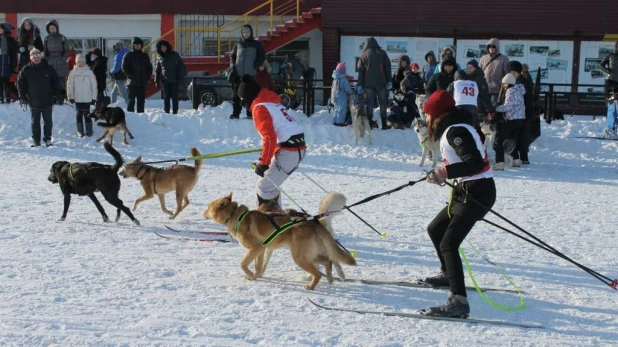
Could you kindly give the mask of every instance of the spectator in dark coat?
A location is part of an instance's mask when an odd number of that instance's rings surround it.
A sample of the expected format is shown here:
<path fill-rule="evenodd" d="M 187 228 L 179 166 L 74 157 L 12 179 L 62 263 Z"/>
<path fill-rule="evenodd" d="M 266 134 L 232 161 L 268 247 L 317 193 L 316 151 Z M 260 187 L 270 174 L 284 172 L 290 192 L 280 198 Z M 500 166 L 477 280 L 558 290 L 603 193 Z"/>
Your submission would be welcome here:
<path fill-rule="evenodd" d="M 49 64 L 55 69 L 60 79 L 61 98 L 57 101 L 59 105 L 64 104 L 64 98 L 66 95 L 66 79 L 70 71 L 67 62 L 70 50 L 70 47 L 68 41 L 64 35 L 60 34 L 59 26 L 56 20 L 52 20 L 47 24 L 46 29 L 48 35 L 44 40 L 44 55 Z"/>
<path fill-rule="evenodd" d="M 40 51 L 44 50 L 43 43 L 39 29 L 30 18 L 26 17 L 27 18 L 23 18 L 22 22 L 18 30 L 19 62 L 19 70 L 21 70 L 24 66 L 28 65 L 30 61 L 30 57 L 29 52 L 33 49 L 37 49 Z"/>
<path fill-rule="evenodd" d="M 177 114 L 179 106 L 178 103 L 178 87 L 182 82 L 187 73 L 184 63 L 178 53 L 174 51 L 170 43 L 165 40 L 160 40 L 156 45 L 156 50 L 159 57 L 157 64 L 155 78 L 155 83 L 159 89 L 160 84 L 163 84 L 164 96 L 164 109 L 165 113 L 170 113 L 170 98 L 172 102 L 172 108 L 173 114 Z"/>
<path fill-rule="evenodd" d="M 400 89 L 400 84 L 404 79 L 410 70 L 411 61 L 408 55 L 401 55 L 398 59 L 398 68 L 394 73 L 392 78 L 393 90 L 396 91 Z"/>
<path fill-rule="evenodd" d="M 467 68 L 466 72 L 469 80 L 475 81 L 479 89 L 478 102 L 477 106 L 480 120 L 484 120 L 488 114 L 495 113 L 495 108 L 491 100 L 489 93 L 489 88 L 483 72 L 479 67 L 479 63 L 475 59 L 471 59 L 467 64 Z"/>
<path fill-rule="evenodd" d="M 424 94 L 425 91 L 423 78 L 420 72 L 419 71 L 419 65 L 416 63 L 412 63 L 410 70 L 410 71 L 407 75 L 407 77 L 410 81 L 411 84 L 409 88 L 413 90 L 416 95 Z"/>
<path fill-rule="evenodd" d="M 426 63 L 423 67 L 421 74 L 423 78 L 424 84 L 426 84 L 433 75 L 435 70 L 438 65 L 435 54 L 433 51 L 428 51 L 425 56 L 425 59 Z"/>
<path fill-rule="evenodd" d="M 259 68 L 258 66 L 256 77 L 256 81 L 261 88 L 270 90 L 275 91 L 274 83 L 271 74 L 271 67 L 269 63 L 265 60 L 263 64 Z"/>
<path fill-rule="evenodd" d="M 454 74 L 457 66 L 455 58 L 453 56 L 447 55 L 440 64 L 440 72 L 433 75 L 428 82 L 425 89 L 426 96 L 429 97 L 431 93 L 435 92 L 437 90 L 447 90 L 448 86 L 454 81 Z"/>
<path fill-rule="evenodd" d="M 377 41 L 374 37 L 368 37 L 366 41 L 363 52 L 358 62 L 358 72 L 357 93 L 360 94 L 366 93 L 367 97 L 367 114 L 372 128 L 377 128 L 377 124 L 373 119 L 374 104 L 377 96 L 380 107 L 380 116 L 382 124 L 382 129 L 385 130 L 392 128 L 387 124 L 387 109 L 388 93 L 392 88 L 391 63 L 386 51 L 382 50 Z"/>
<path fill-rule="evenodd" d="M 242 109 L 240 97 L 238 95 L 238 88 L 240 84 L 242 76 L 246 74 L 255 77 L 257 73 L 257 69 L 265 62 L 265 52 L 261 43 L 254 39 L 254 33 L 251 25 L 247 24 L 241 27 L 241 38 L 234 46 L 230 54 L 230 71 L 228 77 L 228 81 L 232 84 L 233 106 L 233 112 L 229 119 L 238 119 Z M 252 118 L 250 110 L 246 109 L 247 118 Z"/>
<path fill-rule="evenodd" d="M 17 68 L 17 45 L 16 41 L 12 36 L 10 31 L 14 28 L 8 23 L 1 23 L 0 26 L 0 104 L 5 103 L 10 103 L 11 97 L 11 85 L 10 81 L 11 77 Z"/>
<path fill-rule="evenodd" d="M 143 41 L 138 37 L 134 37 L 132 41 L 132 46 L 133 50 L 124 56 L 122 65 L 122 69 L 128 80 L 128 95 L 129 101 L 127 107 L 128 112 L 135 112 L 136 100 L 137 100 L 137 113 L 144 113 L 145 97 L 145 93 L 147 85 L 153 73 L 153 68 L 149 55 L 142 51 Z"/>
<path fill-rule="evenodd" d="M 400 89 L 394 92 L 393 98 L 393 102 L 390 108 L 391 114 L 388 119 L 388 120 L 395 129 L 399 129 L 410 128 L 414 118 L 420 117 L 415 101 L 417 96 L 414 93 L 411 79 L 407 77 L 400 84 Z"/>
<path fill-rule="evenodd" d="M 126 48 L 124 48 L 122 42 L 117 42 L 113 47 L 115 55 L 114 56 L 114 65 L 110 73 L 111 77 L 114 82 L 114 86 L 112 90 L 111 100 L 112 104 L 117 102 L 117 96 L 120 95 L 128 105 L 128 96 L 126 84 L 127 77 L 122 70 L 122 64 L 124 56 L 130 51 Z"/>
<path fill-rule="evenodd" d="M 104 96 L 106 91 L 107 79 L 107 68 L 108 58 L 104 56 L 100 48 L 95 48 L 91 50 L 91 54 L 92 64 L 91 69 L 95 76 L 97 83 L 97 99 L 96 109 L 100 109 L 105 106 L 108 106 L 104 102 Z"/>
<path fill-rule="evenodd" d="M 608 99 L 612 91 L 614 86 L 618 86 L 618 40 L 615 44 L 615 51 L 608 54 L 605 57 L 601 62 L 599 66 L 602 71 L 608 74 L 608 75 L 605 81 L 605 98 Z"/>
<path fill-rule="evenodd" d="M 40 121 L 42 116 L 44 122 L 43 135 L 43 139 L 47 147 L 52 145 L 51 141 L 52 131 L 52 108 L 55 102 L 60 96 L 60 80 L 54 68 L 49 65 L 46 60 L 42 59 L 43 56 L 38 49 L 34 49 L 30 52 L 31 58 L 31 63 L 27 65 L 21 70 L 17 81 L 20 103 L 29 105 L 31 112 L 32 147 L 41 145 L 41 132 Z"/>

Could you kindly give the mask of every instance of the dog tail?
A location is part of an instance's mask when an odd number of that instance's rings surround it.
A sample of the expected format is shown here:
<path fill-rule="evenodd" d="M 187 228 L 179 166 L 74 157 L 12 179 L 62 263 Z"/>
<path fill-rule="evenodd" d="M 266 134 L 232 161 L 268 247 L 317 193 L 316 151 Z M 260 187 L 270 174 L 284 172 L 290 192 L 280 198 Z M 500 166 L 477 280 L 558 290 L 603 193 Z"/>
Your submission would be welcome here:
<path fill-rule="evenodd" d="M 115 160 L 115 164 L 111 168 L 117 173 L 124 163 L 124 161 L 122 157 L 112 146 L 109 142 L 105 142 L 104 147 L 108 153 L 112 155 Z"/>
<path fill-rule="evenodd" d="M 203 163 L 203 159 L 197 159 L 199 160 L 195 160 L 195 162 L 194 167 L 196 172 L 199 172 L 201 168 Z M 202 155 L 201 154 L 201 153 L 196 147 L 192 147 L 191 150 L 190 150 L 193 157 Z"/>
<path fill-rule="evenodd" d="M 332 235 L 329 233 L 324 235 L 322 238 L 322 242 L 324 243 L 329 259 L 331 259 L 340 278 L 346 278 L 340 266 L 334 264 L 340 263 L 345 264 L 351 266 L 356 266 L 357 264 L 355 258 L 349 253 L 340 247 L 337 243 Z"/>
<path fill-rule="evenodd" d="M 342 193 L 336 192 L 328 192 L 322 199 L 319 204 L 319 209 L 318 207 L 319 214 L 330 212 L 335 212 L 327 216 L 321 217 L 319 220 L 320 224 L 324 226 L 334 237 L 334 232 L 331 223 L 331 219 L 336 215 L 341 213 L 340 211 L 345 205 L 347 201 L 346 197 Z"/>

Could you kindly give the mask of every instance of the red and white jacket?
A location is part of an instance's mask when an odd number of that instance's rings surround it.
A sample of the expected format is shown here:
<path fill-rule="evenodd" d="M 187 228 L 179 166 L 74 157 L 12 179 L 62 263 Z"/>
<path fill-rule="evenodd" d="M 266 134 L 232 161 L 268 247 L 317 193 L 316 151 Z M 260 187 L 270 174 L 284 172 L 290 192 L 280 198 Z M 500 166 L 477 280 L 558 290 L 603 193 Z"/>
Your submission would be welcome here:
<path fill-rule="evenodd" d="M 275 93 L 266 89 L 262 89 L 252 103 L 250 108 L 255 126 L 262 139 L 262 151 L 259 158 L 258 163 L 264 165 L 270 165 L 273 156 L 279 150 L 300 151 L 306 149 L 303 138 L 302 143 L 290 145 L 286 143 L 293 137 L 303 134 L 303 129 L 287 112 L 284 106 L 280 105 L 280 97 Z"/>

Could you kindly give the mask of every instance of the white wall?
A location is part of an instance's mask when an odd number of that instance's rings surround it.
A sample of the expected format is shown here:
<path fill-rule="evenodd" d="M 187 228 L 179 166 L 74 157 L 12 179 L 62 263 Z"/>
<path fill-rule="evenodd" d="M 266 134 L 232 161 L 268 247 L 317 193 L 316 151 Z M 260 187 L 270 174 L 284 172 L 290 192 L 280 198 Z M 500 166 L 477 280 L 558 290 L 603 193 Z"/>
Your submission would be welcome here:
<path fill-rule="evenodd" d="M 0 23 L 5 21 L 5 15 L 4 13 L 0 13 Z M 16 23 L 11 23 L 12 25 Z"/>
<path fill-rule="evenodd" d="M 78 37 L 83 38 L 89 37 L 96 38 L 100 37 L 107 38 L 121 38 L 137 36 L 143 38 L 149 38 L 153 40 L 160 37 L 160 15 L 74 15 L 52 14 L 31 14 L 23 13 L 18 15 L 19 24 L 25 16 L 31 18 L 40 29 L 43 37 L 47 36 L 46 25 L 50 20 L 54 19 L 58 22 L 60 29 L 60 33 L 64 35 L 68 38 L 74 38 Z"/>

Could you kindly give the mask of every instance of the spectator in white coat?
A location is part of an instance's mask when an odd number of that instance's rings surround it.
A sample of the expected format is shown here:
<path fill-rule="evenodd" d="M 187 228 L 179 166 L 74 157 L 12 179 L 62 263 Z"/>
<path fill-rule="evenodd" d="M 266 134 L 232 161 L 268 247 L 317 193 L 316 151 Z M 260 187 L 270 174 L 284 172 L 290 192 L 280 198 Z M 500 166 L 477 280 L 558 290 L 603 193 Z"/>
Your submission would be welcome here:
<path fill-rule="evenodd" d="M 86 124 L 86 130 L 85 135 L 89 137 L 93 135 L 92 119 L 88 115 L 90 112 L 90 105 L 95 105 L 98 93 L 96 77 L 93 72 L 86 64 L 86 59 L 82 54 L 76 56 L 76 64 L 73 70 L 69 73 L 67 85 L 67 96 L 71 104 L 75 104 L 76 112 L 76 120 L 77 136 L 81 138 L 84 136 L 84 120 Z"/>

